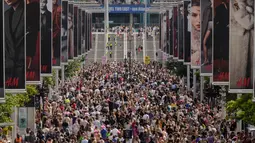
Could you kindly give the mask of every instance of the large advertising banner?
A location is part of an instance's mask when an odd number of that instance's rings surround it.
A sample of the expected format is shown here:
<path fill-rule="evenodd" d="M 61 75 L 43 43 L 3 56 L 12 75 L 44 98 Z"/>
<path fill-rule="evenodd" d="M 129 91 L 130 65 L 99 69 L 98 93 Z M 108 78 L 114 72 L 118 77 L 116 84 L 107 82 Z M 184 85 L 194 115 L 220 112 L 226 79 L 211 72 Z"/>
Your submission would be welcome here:
<path fill-rule="evenodd" d="M 25 30 L 25 9 L 26 5 L 24 0 L 16 0 L 16 1 L 5 1 L 4 9 L 5 13 L 4 16 L 5 44 L 5 86 L 6 92 L 11 93 L 21 93 L 25 92 L 26 88 L 26 56 L 25 35 L 26 31 Z"/>
<path fill-rule="evenodd" d="M 77 26 L 78 12 L 78 8 L 75 4 L 74 7 L 74 16 L 73 21 L 74 19 L 73 23 L 74 31 L 74 58 L 77 58 L 78 57 L 77 46 L 78 42 L 77 38 L 78 36 L 77 31 L 78 33 L 77 27 L 79 26 Z"/>
<path fill-rule="evenodd" d="M 53 5 L 52 0 L 41 0 L 41 7 L 40 5 L 41 11 L 41 76 L 51 76 L 52 74 L 52 51 L 53 47 L 52 42 L 52 3 Z"/>
<path fill-rule="evenodd" d="M 162 27 L 161 29 L 162 23 L 162 14 L 159 14 L 159 26 L 160 24 L 159 29 L 159 35 L 160 33 L 159 38 L 159 49 L 162 49 L 162 29 L 161 31 Z"/>
<path fill-rule="evenodd" d="M 169 49 L 170 42 L 169 44 L 170 41 L 169 40 L 170 36 L 169 38 L 170 34 L 169 36 L 170 25 L 169 12 L 169 10 L 167 10 L 166 13 L 166 53 L 169 54 L 170 54 L 170 47 Z"/>
<path fill-rule="evenodd" d="M 201 64 L 200 75 L 203 76 L 212 76 L 212 45 L 213 37 L 212 39 L 213 22 L 212 3 L 211 4 L 210 0 L 200 0 L 201 8 L 201 34 L 201 54 L 200 58 Z"/>
<path fill-rule="evenodd" d="M 41 57 L 40 55 L 41 51 L 40 44 L 41 46 L 40 35 L 40 0 L 26 0 L 26 84 L 40 84 L 40 77 L 41 71 L 40 67 L 41 63 Z"/>
<path fill-rule="evenodd" d="M 173 9 L 173 32 L 172 30 L 173 34 L 173 57 L 174 59 L 178 59 L 178 44 L 177 40 L 178 42 L 177 38 L 178 34 L 177 36 L 178 32 L 177 34 L 177 23 L 178 25 L 177 19 L 178 11 L 177 9 L 179 8 L 175 7 Z"/>
<path fill-rule="evenodd" d="M 62 0 L 62 7 L 61 24 L 61 64 L 66 65 L 68 64 L 68 15 L 67 17 L 68 11 L 68 1 Z"/>
<path fill-rule="evenodd" d="M 170 25 L 169 32 L 169 39 L 170 47 L 169 45 L 170 52 L 170 56 L 173 57 L 173 52 L 174 54 L 173 49 L 174 49 L 173 46 L 174 48 L 173 39 L 173 13 L 174 9 L 173 8 L 169 10 Z"/>
<path fill-rule="evenodd" d="M 213 26 L 213 84 L 216 85 L 228 85 L 229 79 L 229 11 L 229 2 L 224 0 L 214 0 L 213 3 L 213 11 L 214 15 Z"/>
<path fill-rule="evenodd" d="M 4 65 L 5 67 L 4 62 L 4 10 L 3 12 L 4 8 L 4 1 L 1 1 L 1 6 L 0 11 L 1 15 L 0 20 L 3 22 L 0 22 L 0 36 L 1 34 L 0 39 L 0 103 L 4 102 L 5 98 L 5 89 L 4 91 L 5 85 L 5 81 L 4 79 L 5 75 L 4 70 L 5 72 Z"/>
<path fill-rule="evenodd" d="M 89 21 L 89 42 L 90 42 L 89 46 L 89 50 L 92 49 L 92 13 L 90 13 L 89 16 L 90 16 Z"/>
<path fill-rule="evenodd" d="M 85 47 L 84 50 L 85 48 L 84 52 L 87 52 L 89 48 L 89 31 L 88 33 L 89 27 L 89 13 L 85 12 L 85 15 L 84 22 L 85 20 L 84 25 L 84 31 L 85 37 L 84 35 L 85 41 Z"/>
<path fill-rule="evenodd" d="M 184 37 L 183 41 L 184 53 L 184 64 L 190 64 L 191 58 L 191 1 L 184 1 L 184 20 L 183 18 L 184 26 L 184 34 L 183 38 Z"/>
<path fill-rule="evenodd" d="M 73 60 L 74 56 L 74 33 L 73 18 L 73 3 L 69 2 L 68 13 L 68 60 Z"/>
<path fill-rule="evenodd" d="M 81 54 L 81 48 L 82 44 L 81 33 L 82 35 L 81 28 L 81 20 L 82 16 L 81 18 L 82 13 L 81 15 L 82 11 L 79 7 L 78 11 L 77 24 L 77 47 L 78 45 L 77 50 L 78 56 L 82 55 Z"/>
<path fill-rule="evenodd" d="M 200 65 L 201 47 L 200 24 L 200 0 L 192 0 L 191 11 L 191 68 L 196 69 L 200 69 Z"/>
<path fill-rule="evenodd" d="M 238 1 L 230 0 L 230 34 L 229 67 L 229 86 L 230 92 L 243 93 L 252 93 L 253 84 L 252 80 L 253 74 L 253 61 L 254 39 L 254 10 L 253 12 L 254 6 L 254 1 L 249 0 L 245 1 Z"/>
<path fill-rule="evenodd" d="M 53 14 L 52 12 L 53 18 L 53 58 L 52 62 L 53 68 L 60 69 L 61 67 L 60 63 L 61 63 L 61 32 L 61 0 L 53 0 Z"/>
<path fill-rule="evenodd" d="M 184 40 L 183 42 L 184 37 L 183 39 L 184 31 L 184 13 L 183 2 L 180 2 L 179 6 L 178 4 L 178 61 L 183 61 L 184 63 L 184 56 L 183 49 L 184 47 L 183 48 Z"/>
<path fill-rule="evenodd" d="M 86 39 L 85 34 L 85 22 L 88 22 L 86 21 L 85 21 L 86 15 L 84 10 L 82 10 L 81 21 L 81 41 L 83 41 L 82 44 L 81 50 L 81 54 L 82 56 L 85 52 L 85 48 L 86 44 L 85 45 L 86 42 L 85 37 Z"/>
<path fill-rule="evenodd" d="M 165 54 L 167 51 L 167 15 L 166 11 L 163 15 L 163 24 L 162 27 L 163 25 L 162 31 L 163 29 L 162 33 L 163 31 L 163 50 Z"/>

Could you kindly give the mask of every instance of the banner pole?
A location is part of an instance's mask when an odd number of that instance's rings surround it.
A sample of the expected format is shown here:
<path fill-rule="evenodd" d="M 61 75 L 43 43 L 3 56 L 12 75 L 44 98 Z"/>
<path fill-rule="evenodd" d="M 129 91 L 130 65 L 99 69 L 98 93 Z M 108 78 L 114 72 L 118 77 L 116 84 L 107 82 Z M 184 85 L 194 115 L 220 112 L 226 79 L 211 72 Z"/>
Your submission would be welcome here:
<path fill-rule="evenodd" d="M 56 73 L 55 78 L 55 89 L 58 89 L 59 83 L 58 84 L 59 76 L 59 69 L 55 69 Z"/>
<path fill-rule="evenodd" d="M 190 88 L 190 65 L 187 65 L 187 89 L 189 92 Z"/>
<path fill-rule="evenodd" d="M 200 102 L 202 102 L 204 98 L 204 92 L 203 94 L 204 88 L 204 78 L 202 75 L 200 78 Z"/>
<path fill-rule="evenodd" d="M 65 65 L 62 65 L 61 68 L 61 79 L 63 86 L 64 84 L 64 78 L 65 80 L 64 76 L 65 74 L 64 73 Z"/>
<path fill-rule="evenodd" d="M 196 97 L 196 69 L 193 69 L 193 99 L 197 98 Z"/>

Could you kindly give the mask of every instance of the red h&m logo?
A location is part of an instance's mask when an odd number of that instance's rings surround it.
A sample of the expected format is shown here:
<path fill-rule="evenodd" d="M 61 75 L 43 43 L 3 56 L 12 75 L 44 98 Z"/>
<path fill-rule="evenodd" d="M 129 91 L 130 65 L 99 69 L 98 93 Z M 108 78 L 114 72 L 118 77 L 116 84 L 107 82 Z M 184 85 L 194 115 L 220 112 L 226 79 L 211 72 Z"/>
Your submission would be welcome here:
<path fill-rule="evenodd" d="M 19 78 L 14 77 L 16 78 L 14 78 L 12 77 L 7 79 L 5 84 L 6 84 L 7 87 L 18 87 L 19 79 Z"/>
<path fill-rule="evenodd" d="M 47 70 L 47 65 L 42 65 L 41 67 L 41 71 L 44 72 L 48 71 Z"/>
<path fill-rule="evenodd" d="M 56 65 L 56 59 L 54 59 L 56 58 L 52 59 L 52 64 L 55 65 Z"/>
<path fill-rule="evenodd" d="M 241 78 L 236 82 L 238 83 L 236 83 L 238 87 L 249 87 L 250 83 L 250 78 Z"/>
<path fill-rule="evenodd" d="M 33 71 L 30 71 L 26 72 L 26 78 L 30 80 L 36 79 L 35 78 L 35 72 Z"/>
<path fill-rule="evenodd" d="M 218 78 L 218 80 L 222 81 L 223 80 L 228 80 L 229 78 L 229 73 L 227 72 L 221 72 Z"/>

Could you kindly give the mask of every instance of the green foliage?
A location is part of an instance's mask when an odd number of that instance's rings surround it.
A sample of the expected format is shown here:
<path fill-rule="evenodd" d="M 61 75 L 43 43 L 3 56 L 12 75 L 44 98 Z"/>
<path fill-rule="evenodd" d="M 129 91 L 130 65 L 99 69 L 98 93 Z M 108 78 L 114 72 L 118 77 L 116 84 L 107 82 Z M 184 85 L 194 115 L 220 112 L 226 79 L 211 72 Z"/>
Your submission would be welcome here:
<path fill-rule="evenodd" d="M 182 77 L 187 75 L 187 66 L 182 64 L 184 63 L 182 62 L 177 62 L 171 61 L 167 61 L 166 64 L 167 69 L 168 69 L 174 74 L 178 76 Z"/>
<path fill-rule="evenodd" d="M 228 117 L 232 119 L 242 120 L 244 122 L 248 124 L 255 125 L 255 103 L 253 103 L 252 99 L 253 95 L 251 94 L 242 94 L 236 101 L 232 100 L 228 102 L 227 103 L 227 109 Z"/>
<path fill-rule="evenodd" d="M 5 103 L 1 104 L 0 105 L 0 121 L 1 123 L 6 122 L 11 122 L 10 115 L 14 112 L 13 107 L 20 107 L 24 106 L 25 103 L 29 102 L 30 98 L 30 96 L 34 96 L 34 95 L 38 94 L 38 92 L 36 88 L 36 86 L 32 85 L 27 85 L 26 88 L 27 88 L 27 92 L 23 94 L 15 94 L 17 95 L 7 93 L 5 97 Z"/>
<path fill-rule="evenodd" d="M 81 59 L 75 59 L 75 60 L 71 62 L 70 61 L 66 67 L 65 65 L 65 77 L 68 78 L 73 77 L 75 74 L 75 72 L 80 70 L 81 66 L 81 65 L 83 58 Z"/>
<path fill-rule="evenodd" d="M 52 72 L 53 75 L 49 77 L 43 77 L 44 84 L 47 85 L 54 86 L 55 85 L 56 71 L 55 69 L 52 70 L 53 74 Z"/>

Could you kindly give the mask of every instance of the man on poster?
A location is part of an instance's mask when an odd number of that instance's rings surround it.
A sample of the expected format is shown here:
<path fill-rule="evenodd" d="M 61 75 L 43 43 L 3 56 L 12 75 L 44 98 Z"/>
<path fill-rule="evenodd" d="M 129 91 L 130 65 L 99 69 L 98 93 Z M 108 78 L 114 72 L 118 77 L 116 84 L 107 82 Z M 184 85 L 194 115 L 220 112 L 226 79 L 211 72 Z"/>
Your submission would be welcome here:
<path fill-rule="evenodd" d="M 58 65 L 60 65 L 60 41 L 61 37 L 60 39 L 61 33 L 61 6 L 58 5 L 58 0 L 53 0 L 53 66 Z"/>
<path fill-rule="evenodd" d="M 40 63 L 40 61 L 36 58 L 40 58 L 36 56 L 36 50 L 39 49 L 39 41 L 38 43 L 39 38 L 40 24 L 40 18 L 39 20 L 40 15 L 39 0 L 37 1 L 27 0 L 26 3 L 26 55 L 27 67 L 26 75 L 27 75 L 26 79 L 29 81 L 39 80 L 40 75 L 38 75 L 40 71 L 38 66 Z M 32 64 L 32 60 L 33 62 L 34 60 L 39 61 L 35 64 Z M 36 76 L 32 76 L 36 74 Z"/>
<path fill-rule="evenodd" d="M 41 0 L 41 66 L 42 64 L 41 72 L 44 73 L 50 73 L 51 59 L 51 24 L 51 13 L 47 8 L 47 4 L 48 0 Z"/>
<path fill-rule="evenodd" d="M 24 1 L 22 0 L 5 0 L 5 3 L 11 8 L 8 8 L 5 12 L 5 66 L 5 73 L 6 89 L 25 89 L 25 50 L 24 41 L 25 37 L 24 18 Z"/>

